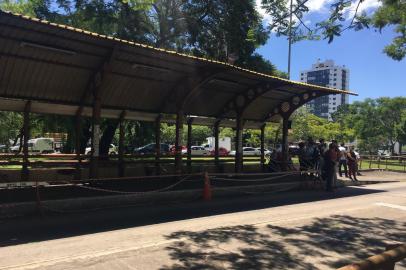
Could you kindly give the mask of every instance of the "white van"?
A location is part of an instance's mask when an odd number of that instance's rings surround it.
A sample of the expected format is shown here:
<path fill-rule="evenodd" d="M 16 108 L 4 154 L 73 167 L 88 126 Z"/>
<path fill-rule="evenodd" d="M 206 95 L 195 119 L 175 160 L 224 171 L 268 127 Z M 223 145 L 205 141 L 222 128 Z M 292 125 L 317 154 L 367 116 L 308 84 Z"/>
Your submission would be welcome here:
<path fill-rule="evenodd" d="M 28 152 L 45 154 L 46 153 L 53 153 L 54 151 L 54 139 L 52 138 L 35 138 L 37 139 L 32 139 L 28 140 Z M 20 148 L 18 144 L 10 148 L 11 152 L 18 152 Z"/>

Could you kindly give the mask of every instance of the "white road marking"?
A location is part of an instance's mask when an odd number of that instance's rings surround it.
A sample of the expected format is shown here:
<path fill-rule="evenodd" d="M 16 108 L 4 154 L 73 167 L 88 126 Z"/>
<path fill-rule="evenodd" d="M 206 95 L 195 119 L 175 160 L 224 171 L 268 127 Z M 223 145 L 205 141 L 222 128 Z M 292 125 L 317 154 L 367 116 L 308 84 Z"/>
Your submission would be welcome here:
<path fill-rule="evenodd" d="M 375 203 L 375 205 L 387 207 L 401 210 L 406 211 L 406 206 L 392 204 L 379 202 L 380 203 Z"/>

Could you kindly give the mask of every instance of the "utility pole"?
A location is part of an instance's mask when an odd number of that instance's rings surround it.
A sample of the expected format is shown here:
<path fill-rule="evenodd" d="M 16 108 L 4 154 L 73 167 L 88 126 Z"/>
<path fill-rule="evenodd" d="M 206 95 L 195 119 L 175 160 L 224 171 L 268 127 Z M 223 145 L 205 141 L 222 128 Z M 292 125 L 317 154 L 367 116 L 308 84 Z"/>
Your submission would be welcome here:
<path fill-rule="evenodd" d="M 292 25 L 293 7 L 293 0 L 290 0 L 290 12 L 289 27 L 288 38 L 289 42 L 288 49 L 288 79 L 290 79 L 291 69 L 291 54 L 292 36 Z"/>

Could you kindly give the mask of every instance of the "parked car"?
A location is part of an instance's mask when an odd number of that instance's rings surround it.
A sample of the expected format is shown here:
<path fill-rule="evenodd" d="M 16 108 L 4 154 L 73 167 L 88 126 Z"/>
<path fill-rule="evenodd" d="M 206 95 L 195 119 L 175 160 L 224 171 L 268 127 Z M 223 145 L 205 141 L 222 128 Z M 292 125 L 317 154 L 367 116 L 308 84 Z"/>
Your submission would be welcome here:
<path fill-rule="evenodd" d="M 243 147 L 243 156 L 259 156 L 261 155 L 261 151 L 257 148 L 249 147 Z M 230 155 L 235 155 L 236 153 L 236 151 L 234 150 L 230 152 Z"/>
<path fill-rule="evenodd" d="M 53 138 L 35 138 L 37 139 L 32 139 L 28 140 L 28 152 L 40 153 L 42 154 L 49 153 L 53 153 L 54 151 L 54 142 Z M 15 146 L 10 147 L 10 151 L 14 153 L 17 153 L 20 149 L 20 144 L 17 143 Z"/>
<path fill-rule="evenodd" d="M 110 144 L 109 150 L 109 154 L 112 155 L 116 155 L 118 152 L 117 148 L 114 144 Z M 85 154 L 88 155 L 92 154 L 91 153 L 91 147 L 87 147 L 85 150 Z"/>
<path fill-rule="evenodd" d="M 15 145 L 10 147 L 10 152 L 15 153 L 17 153 L 20 149 L 20 145 L 21 144 L 17 143 Z"/>
<path fill-rule="evenodd" d="M 390 151 L 386 150 L 378 150 L 378 156 L 382 158 L 390 158 L 391 156 L 391 155 Z"/>
<path fill-rule="evenodd" d="M 7 148 L 6 145 L 2 144 L 0 144 L 0 153 L 4 153 L 7 152 Z"/>
<path fill-rule="evenodd" d="M 266 156 L 270 156 L 272 152 L 272 151 L 268 149 L 264 149 L 264 155 Z M 254 148 L 259 151 L 260 155 L 261 153 L 261 148 Z"/>
<path fill-rule="evenodd" d="M 170 148 L 169 153 L 173 155 L 175 154 L 175 145 L 172 145 Z M 188 149 L 187 148 L 186 146 L 182 146 L 181 149 L 182 152 Z"/>
<path fill-rule="evenodd" d="M 206 149 L 202 146 L 191 146 L 191 155 L 199 156 L 204 155 L 210 155 L 210 151 Z M 182 154 L 187 154 L 187 147 L 186 149 L 182 149 Z"/>
<path fill-rule="evenodd" d="M 142 155 L 149 154 L 155 154 L 156 152 L 156 145 L 155 143 L 151 143 L 141 147 L 137 148 L 134 150 L 134 154 Z M 160 150 L 161 154 L 168 154 L 170 151 L 170 146 L 167 144 L 161 143 L 161 145 Z"/>
<path fill-rule="evenodd" d="M 229 152 L 226 148 L 222 147 L 219 147 L 219 156 L 228 156 L 230 151 Z M 210 153 L 211 156 L 214 156 L 215 154 L 215 150 L 211 150 Z"/>

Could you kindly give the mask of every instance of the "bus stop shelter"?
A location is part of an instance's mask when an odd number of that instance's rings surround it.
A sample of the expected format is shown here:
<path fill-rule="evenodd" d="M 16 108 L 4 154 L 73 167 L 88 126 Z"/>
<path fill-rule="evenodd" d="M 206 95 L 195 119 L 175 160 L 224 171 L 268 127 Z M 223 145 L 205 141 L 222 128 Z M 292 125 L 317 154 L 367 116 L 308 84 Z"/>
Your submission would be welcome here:
<path fill-rule="evenodd" d="M 90 176 L 96 179 L 99 156 L 100 118 L 111 118 L 120 119 L 119 162 L 122 162 L 124 149 L 123 141 L 124 135 L 123 120 L 151 121 L 156 123 L 156 161 L 160 160 L 160 122 L 176 123 L 175 158 L 176 171 L 180 173 L 182 169 L 182 129 L 184 124 L 188 124 L 188 166 L 191 159 L 191 125 L 205 125 L 214 127 L 215 147 L 215 162 L 218 163 L 219 155 L 218 147 L 219 127 L 231 127 L 236 129 L 235 172 L 242 172 L 242 133 L 244 128 L 261 129 L 261 142 L 262 164 L 264 160 L 264 128 L 267 123 L 283 121 L 283 153 L 287 154 L 288 119 L 295 110 L 304 104 L 320 96 L 335 94 L 354 94 L 348 91 L 296 82 L 241 68 L 230 64 L 183 54 L 98 34 L 71 27 L 7 12 L 0 11 L 0 110 L 23 112 L 24 118 L 24 139 L 23 148 L 24 160 L 28 160 L 29 117 L 30 113 L 67 115 L 76 117 L 76 131 L 80 132 L 82 117 L 92 118 L 92 143 Z M 77 138 L 76 151 L 79 156 L 80 143 Z"/>

